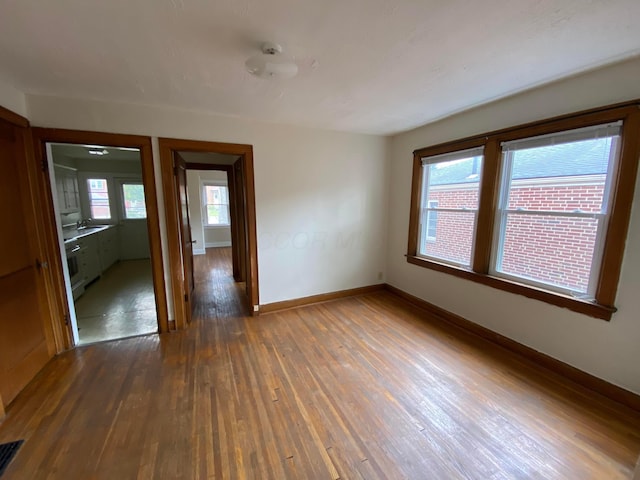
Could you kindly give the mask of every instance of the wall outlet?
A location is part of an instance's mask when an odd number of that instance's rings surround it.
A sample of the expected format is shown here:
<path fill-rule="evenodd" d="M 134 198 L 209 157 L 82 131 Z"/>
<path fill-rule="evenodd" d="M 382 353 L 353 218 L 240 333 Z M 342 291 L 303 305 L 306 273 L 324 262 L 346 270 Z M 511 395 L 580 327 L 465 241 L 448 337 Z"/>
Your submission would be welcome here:
<path fill-rule="evenodd" d="M 254 305 L 253 307 L 253 311 L 256 312 L 260 311 L 259 310 L 259 305 Z"/>

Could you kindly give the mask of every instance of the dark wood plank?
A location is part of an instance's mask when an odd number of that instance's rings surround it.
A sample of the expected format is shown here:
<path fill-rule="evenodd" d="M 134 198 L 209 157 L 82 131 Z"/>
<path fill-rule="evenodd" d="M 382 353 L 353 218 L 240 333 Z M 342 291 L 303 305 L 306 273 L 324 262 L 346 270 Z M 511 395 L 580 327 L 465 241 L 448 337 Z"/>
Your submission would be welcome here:
<path fill-rule="evenodd" d="M 252 318 L 242 301 L 244 286 L 233 281 L 230 248 L 220 248 L 195 257 L 196 282 L 193 323 L 189 329 L 165 335 L 141 337 L 83 347 L 56 357 L 11 405 L 0 428 L 0 442 L 25 437 L 25 443 L 6 473 L 8 478 L 275 478 L 279 479 L 326 478 L 386 479 L 391 478 L 596 478 L 631 478 L 640 449 L 640 414 L 605 399 L 476 336 L 465 334 L 385 290 Z"/>

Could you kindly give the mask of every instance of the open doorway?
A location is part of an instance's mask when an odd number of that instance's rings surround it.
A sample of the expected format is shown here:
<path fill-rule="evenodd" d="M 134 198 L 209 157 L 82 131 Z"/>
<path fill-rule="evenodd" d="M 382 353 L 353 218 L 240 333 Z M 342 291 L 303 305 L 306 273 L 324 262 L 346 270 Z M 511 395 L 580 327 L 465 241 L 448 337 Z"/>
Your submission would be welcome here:
<path fill-rule="evenodd" d="M 211 288 L 194 289 L 198 280 L 208 282 L 235 282 L 234 288 L 228 288 L 224 291 L 236 293 L 245 315 L 257 312 L 258 299 L 257 250 L 255 235 L 255 204 L 253 186 L 253 166 L 252 147 L 248 145 L 227 144 L 167 139 L 159 139 L 167 221 L 167 236 L 172 268 L 172 285 L 176 319 L 175 329 L 184 329 L 191 319 L 195 294 L 216 296 Z M 197 304 L 203 305 L 202 297 Z"/>
<path fill-rule="evenodd" d="M 75 343 L 80 345 L 158 332 L 158 325 L 153 283 L 149 236 L 140 150 L 136 148 L 60 143 L 47 143 L 47 149 L 53 202 L 61 251 L 70 316 Z"/>
<path fill-rule="evenodd" d="M 67 334 L 65 349 L 74 346 L 168 330 L 166 297 L 160 244 L 159 223 L 150 139 L 146 137 L 66 130 L 34 128 L 33 132 L 35 160 L 42 166 L 44 174 L 38 188 L 46 206 L 47 228 L 46 233 L 53 281 L 50 299 L 59 311 L 57 315 Z"/>
<path fill-rule="evenodd" d="M 234 229 L 240 220 L 236 212 L 236 200 L 231 193 L 232 189 L 229 184 L 229 179 L 234 177 L 231 170 L 233 162 L 237 161 L 237 156 L 214 154 L 195 154 L 188 152 L 178 152 L 180 156 L 187 161 L 186 177 L 189 223 L 191 235 L 193 262 L 193 308 L 199 304 L 213 305 L 217 309 L 246 311 L 244 299 L 246 285 L 236 266 L 236 276 L 233 267 L 234 250 L 237 235 L 232 235 L 232 212 Z M 236 303 L 237 305 L 222 305 L 225 303 Z"/>

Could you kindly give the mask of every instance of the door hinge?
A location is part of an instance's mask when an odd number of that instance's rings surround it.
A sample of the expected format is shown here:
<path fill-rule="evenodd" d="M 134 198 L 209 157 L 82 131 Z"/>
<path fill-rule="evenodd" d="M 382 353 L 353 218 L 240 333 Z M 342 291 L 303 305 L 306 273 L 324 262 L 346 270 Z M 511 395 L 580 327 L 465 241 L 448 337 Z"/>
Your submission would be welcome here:
<path fill-rule="evenodd" d="M 64 323 L 67 327 L 68 326 L 70 321 L 70 317 L 68 313 L 65 313 L 64 316 Z"/>
<path fill-rule="evenodd" d="M 185 294 L 184 297 L 184 301 L 187 302 L 189 301 L 188 294 Z"/>

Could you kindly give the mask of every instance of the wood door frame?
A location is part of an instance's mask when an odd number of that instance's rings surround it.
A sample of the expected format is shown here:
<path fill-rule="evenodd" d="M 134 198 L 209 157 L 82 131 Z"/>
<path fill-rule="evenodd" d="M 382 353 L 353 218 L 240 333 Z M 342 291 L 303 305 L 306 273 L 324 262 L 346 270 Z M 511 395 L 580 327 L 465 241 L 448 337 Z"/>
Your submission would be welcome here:
<path fill-rule="evenodd" d="M 142 180 L 145 191 L 145 196 L 153 281 L 159 333 L 169 332 L 168 319 L 167 296 L 164 279 L 157 194 L 153 161 L 151 138 L 143 136 L 74 130 L 45 128 L 33 128 L 33 147 L 35 164 L 44 168 L 48 161 L 46 154 L 46 143 L 88 144 L 135 148 L 140 150 L 142 170 Z M 51 269 L 57 279 L 58 287 L 55 294 L 58 298 L 56 307 L 60 309 L 60 302 L 64 307 L 64 311 L 58 311 L 58 322 L 62 322 L 62 328 L 70 331 L 68 306 L 64 289 L 64 280 L 61 255 L 58 244 L 58 236 L 55 225 L 55 214 L 48 170 L 45 175 L 39 176 L 42 180 L 40 186 L 42 206 L 41 210 L 47 214 L 46 226 Z M 65 348 L 69 348 L 73 345 L 71 339 Z"/>
<path fill-rule="evenodd" d="M 45 267 L 51 264 L 51 258 L 49 250 L 47 231 L 48 219 L 42 210 L 42 197 L 39 187 L 39 169 L 34 159 L 32 136 L 32 130 L 28 119 L 10 110 L 0 106 L 0 119 L 25 129 L 23 138 L 29 182 L 30 193 L 35 210 L 36 225 L 34 225 L 35 239 L 34 245 L 38 260 L 43 267 L 42 270 L 44 274 L 42 298 L 40 300 L 43 313 L 47 318 L 43 320 L 45 324 L 45 331 L 47 335 L 48 347 L 51 353 L 59 353 L 68 348 L 71 337 L 66 335 L 66 330 L 54 311 L 55 299 L 55 278 L 51 269 Z M 0 419 L 3 415 L 2 401 L 0 397 Z"/>
<path fill-rule="evenodd" d="M 44 225 L 40 210 L 41 205 L 38 184 L 39 172 L 33 160 L 32 133 L 28 119 L 10 110 L 0 106 L 0 120 L 15 128 L 17 147 L 21 152 L 21 159 L 24 163 L 21 170 L 19 166 L 18 177 L 14 180 L 20 184 L 20 201 L 29 210 L 23 213 L 28 215 L 26 224 L 29 247 L 29 254 L 33 256 L 34 267 L 37 271 L 35 275 L 37 301 L 43 329 L 44 342 L 47 350 L 47 361 L 56 354 L 64 350 L 64 339 L 57 333 L 50 301 L 51 275 L 48 267 L 49 261 Z M 7 398 L 0 395 L 0 421 L 4 417 Z M 30 364 L 34 362 L 32 357 Z"/>
<path fill-rule="evenodd" d="M 166 220 L 169 261 L 171 273 L 171 287 L 174 304 L 176 330 L 180 330 L 186 327 L 186 317 L 184 297 L 183 258 L 179 231 L 178 198 L 175 181 L 173 152 L 221 153 L 241 157 L 243 161 L 244 185 L 246 196 L 246 216 L 248 244 L 248 260 L 247 296 L 252 316 L 259 314 L 255 309 L 259 304 L 259 288 L 258 275 L 254 177 L 253 164 L 253 145 L 166 138 L 159 138 L 160 161 Z"/>

